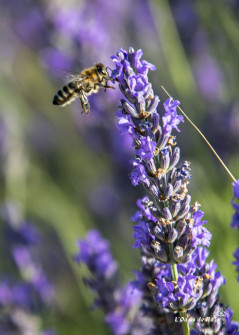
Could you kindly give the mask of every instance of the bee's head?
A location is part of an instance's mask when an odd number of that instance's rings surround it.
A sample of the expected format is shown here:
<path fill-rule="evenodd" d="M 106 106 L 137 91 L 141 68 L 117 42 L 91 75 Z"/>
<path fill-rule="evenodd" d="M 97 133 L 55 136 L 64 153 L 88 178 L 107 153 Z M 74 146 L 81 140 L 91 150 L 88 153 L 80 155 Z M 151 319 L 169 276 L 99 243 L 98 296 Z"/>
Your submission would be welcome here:
<path fill-rule="evenodd" d="M 95 65 L 97 69 L 98 73 L 104 77 L 109 77 L 109 75 L 105 67 L 102 63 L 99 63 L 95 64 Z"/>

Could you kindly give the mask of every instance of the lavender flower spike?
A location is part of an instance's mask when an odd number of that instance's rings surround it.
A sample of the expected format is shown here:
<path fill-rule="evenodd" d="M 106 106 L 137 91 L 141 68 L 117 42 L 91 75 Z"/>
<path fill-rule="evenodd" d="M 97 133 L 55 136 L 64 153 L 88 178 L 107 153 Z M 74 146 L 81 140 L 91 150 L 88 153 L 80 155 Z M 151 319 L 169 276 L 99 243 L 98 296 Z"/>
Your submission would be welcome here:
<path fill-rule="evenodd" d="M 236 260 L 232 263 L 236 266 L 236 270 L 238 273 L 237 280 L 239 284 L 239 248 L 237 248 L 233 255 L 234 255 L 234 256 Z"/>
<path fill-rule="evenodd" d="M 231 227 L 235 229 L 237 228 L 239 231 L 239 180 L 238 180 L 233 183 L 233 194 L 232 205 L 235 211 L 235 212 L 233 215 L 232 220 Z M 238 274 L 237 278 L 238 284 L 239 282 L 239 249 L 238 247 L 234 253 L 235 261 L 232 263 L 236 266 L 236 270 Z"/>
<path fill-rule="evenodd" d="M 4 227 L 5 238 L 8 240 L 7 247 L 7 254 L 11 254 L 14 261 L 19 271 L 19 278 L 4 274 L 4 277 L 0 277 L 0 334 L 30 334 L 39 335 L 48 334 L 57 335 L 52 331 L 41 331 L 40 315 L 36 314 L 45 310 L 53 302 L 54 292 L 53 286 L 48 280 L 46 275 L 34 252 L 34 248 L 40 241 L 40 233 L 33 225 L 21 220 L 17 226 L 14 219 L 18 213 L 17 209 L 14 205 L 8 204 L 0 210 Z"/>
<path fill-rule="evenodd" d="M 96 230 L 93 230 L 88 233 L 87 238 L 79 240 L 78 244 L 79 248 L 79 252 L 73 258 L 79 263 L 85 263 L 94 278 L 85 278 L 85 282 L 97 296 L 95 300 L 94 306 L 102 309 L 106 315 L 105 320 L 108 325 L 111 329 L 113 334 L 118 335 L 136 334 L 141 335 L 148 333 L 149 329 L 150 320 L 143 318 L 139 310 L 142 297 L 142 291 L 133 283 L 129 282 L 125 287 L 121 287 L 119 279 L 118 265 L 111 255 L 109 243 L 101 237 L 100 233 Z"/>
<path fill-rule="evenodd" d="M 142 50 L 135 51 L 131 47 L 128 52 L 122 49 L 112 59 L 116 66 L 112 73 L 112 79 L 118 81 L 119 87 L 125 98 L 121 100 L 121 109 L 117 112 L 118 120 L 118 128 L 122 134 L 128 133 L 132 140 L 132 145 L 135 150 L 135 158 L 132 162 L 133 170 L 130 177 L 133 185 L 142 184 L 151 197 L 145 197 L 138 202 L 139 210 L 133 219 L 137 224 L 134 228 L 135 248 L 140 248 L 142 257 L 142 267 L 138 282 L 143 294 L 146 312 L 152 319 L 155 325 L 149 334 L 172 334 L 179 333 L 189 334 L 189 324 L 188 318 L 194 313 L 203 313 L 209 320 L 197 324 L 196 319 L 190 321 L 190 325 L 196 334 L 201 334 L 200 330 L 216 334 L 224 334 L 231 326 L 231 315 L 227 318 L 226 326 L 218 317 L 215 321 L 215 311 L 219 310 L 221 305 L 218 289 L 225 279 L 216 271 L 214 262 L 206 263 L 206 257 L 202 258 L 203 253 L 200 248 L 210 246 L 211 233 L 203 226 L 207 222 L 202 220 L 204 213 L 198 210 L 198 203 L 191 204 L 191 197 L 188 193 L 187 185 L 190 177 L 190 163 L 186 161 L 179 163 L 180 157 L 180 150 L 176 145 L 174 130 L 180 131 L 178 127 L 183 120 L 182 116 L 177 114 L 177 107 L 180 101 L 175 101 L 171 98 L 164 103 L 165 114 L 160 116 L 156 110 L 160 99 L 155 96 L 151 84 L 148 80 L 148 71 L 155 70 L 155 66 L 142 59 Z M 184 320 L 180 325 L 175 323 L 174 317 L 180 315 Z"/>

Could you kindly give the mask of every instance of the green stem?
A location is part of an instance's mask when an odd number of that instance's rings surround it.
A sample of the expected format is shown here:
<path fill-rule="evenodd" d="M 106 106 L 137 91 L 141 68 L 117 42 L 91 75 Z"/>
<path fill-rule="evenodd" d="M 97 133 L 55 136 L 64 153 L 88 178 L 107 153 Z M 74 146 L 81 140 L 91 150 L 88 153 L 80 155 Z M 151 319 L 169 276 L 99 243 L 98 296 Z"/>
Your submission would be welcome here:
<path fill-rule="evenodd" d="M 179 312 L 182 321 L 182 325 L 183 333 L 185 335 L 190 335 L 190 330 L 189 325 L 187 319 L 187 315 L 186 311 L 180 311 L 180 314 Z M 178 278 L 178 275 L 177 264 L 172 261 L 171 260 L 170 264 L 172 277 L 173 281 L 177 282 Z M 172 242 L 169 246 L 170 252 L 171 256 L 173 252 L 173 245 Z M 172 260 L 172 256 L 171 259 Z"/>
<path fill-rule="evenodd" d="M 190 331 L 189 324 L 187 320 L 187 313 L 185 311 L 181 311 L 179 314 L 183 321 L 182 320 L 182 324 L 183 334 L 186 335 L 190 335 Z"/>
<path fill-rule="evenodd" d="M 175 263 L 171 262 L 170 264 L 172 277 L 173 281 L 177 282 L 176 281 L 178 280 L 178 276 L 177 265 Z"/>

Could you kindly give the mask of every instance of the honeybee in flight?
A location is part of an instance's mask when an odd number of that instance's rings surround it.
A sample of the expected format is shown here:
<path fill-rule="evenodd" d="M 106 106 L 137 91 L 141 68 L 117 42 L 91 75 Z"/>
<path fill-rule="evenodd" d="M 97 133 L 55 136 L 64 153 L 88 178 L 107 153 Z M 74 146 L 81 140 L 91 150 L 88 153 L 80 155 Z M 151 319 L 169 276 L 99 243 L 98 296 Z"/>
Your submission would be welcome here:
<path fill-rule="evenodd" d="M 79 97 L 83 111 L 89 116 L 90 111 L 90 107 L 87 95 L 91 95 L 93 93 L 97 93 L 100 87 L 107 89 L 111 88 L 112 89 L 116 89 L 112 86 L 108 86 L 108 80 L 110 80 L 109 75 L 105 66 L 100 63 L 98 63 L 93 66 L 82 71 L 79 75 L 75 75 L 71 81 L 60 90 L 56 93 L 53 99 L 53 104 L 63 107 L 69 104 Z"/>

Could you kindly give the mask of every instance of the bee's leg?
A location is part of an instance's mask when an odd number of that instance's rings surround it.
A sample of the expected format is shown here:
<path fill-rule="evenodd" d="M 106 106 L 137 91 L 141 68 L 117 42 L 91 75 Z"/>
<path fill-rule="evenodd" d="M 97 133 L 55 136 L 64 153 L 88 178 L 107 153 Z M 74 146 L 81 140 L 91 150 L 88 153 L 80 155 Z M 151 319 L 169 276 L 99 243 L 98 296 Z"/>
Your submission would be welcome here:
<path fill-rule="evenodd" d="M 86 115 L 89 115 L 90 113 L 90 107 L 87 96 L 85 94 L 83 90 L 81 90 L 79 94 L 80 102 L 81 100 L 81 105 L 83 110 L 82 113 L 86 113 Z"/>
<path fill-rule="evenodd" d="M 104 90 L 105 92 L 107 88 L 110 89 L 108 88 L 115 89 L 115 87 L 111 86 L 110 87 L 107 83 L 106 85 L 100 83 L 96 83 L 94 86 L 94 90 L 96 87 L 96 86 L 103 87 L 106 89 Z"/>

